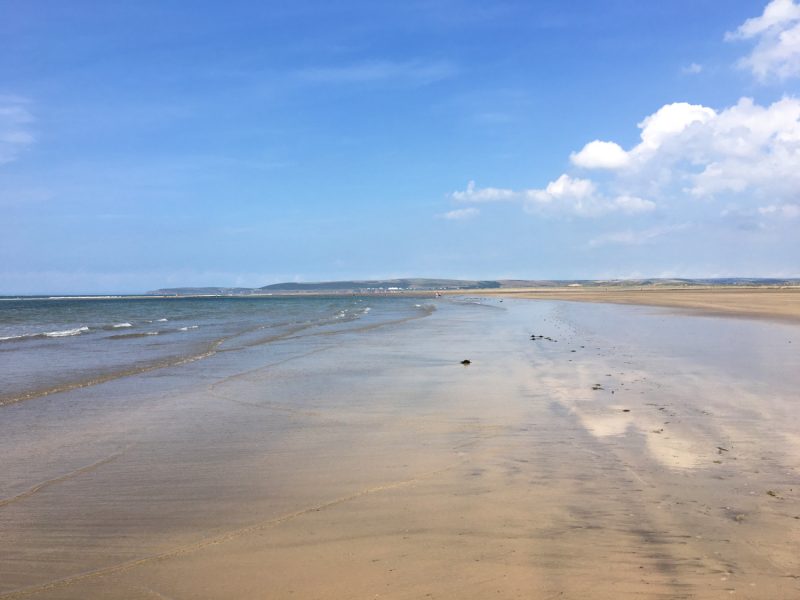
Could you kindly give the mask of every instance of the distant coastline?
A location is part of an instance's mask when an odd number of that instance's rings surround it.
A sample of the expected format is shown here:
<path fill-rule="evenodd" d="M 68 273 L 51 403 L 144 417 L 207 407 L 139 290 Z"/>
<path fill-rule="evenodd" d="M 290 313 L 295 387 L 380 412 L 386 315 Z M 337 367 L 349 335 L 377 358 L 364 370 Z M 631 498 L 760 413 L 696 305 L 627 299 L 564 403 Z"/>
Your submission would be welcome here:
<path fill-rule="evenodd" d="M 252 296 L 322 294 L 374 294 L 451 292 L 496 292 L 546 289 L 582 290 L 625 289 L 629 290 L 641 288 L 656 289 L 713 288 L 728 287 L 739 288 L 770 287 L 775 288 L 800 287 L 800 278 L 720 278 L 690 279 L 662 278 L 594 280 L 473 280 L 405 278 L 382 280 L 352 280 L 317 282 L 286 282 L 255 288 L 234 287 L 187 287 L 163 288 L 146 292 L 143 296 Z"/>

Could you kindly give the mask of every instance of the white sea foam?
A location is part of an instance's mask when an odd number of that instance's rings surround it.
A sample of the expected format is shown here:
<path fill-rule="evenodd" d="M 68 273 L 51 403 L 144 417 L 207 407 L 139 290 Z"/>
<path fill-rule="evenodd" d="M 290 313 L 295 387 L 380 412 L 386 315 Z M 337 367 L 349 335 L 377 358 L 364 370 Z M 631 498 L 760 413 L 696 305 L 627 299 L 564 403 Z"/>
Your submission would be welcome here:
<path fill-rule="evenodd" d="M 179 331 L 187 331 L 191 329 L 197 329 L 198 327 L 198 325 L 190 325 L 192 326 L 187 326 L 179 328 Z"/>
<path fill-rule="evenodd" d="M 132 324 L 127 322 L 125 322 L 121 323 L 115 324 L 111 327 L 116 328 L 125 328 L 132 327 Z"/>
<path fill-rule="evenodd" d="M 169 320 L 166 318 L 160 318 L 162 319 L 158 319 L 157 322 L 166 322 Z"/>
<path fill-rule="evenodd" d="M 19 335 L 16 335 L 0 337 L 0 341 L 5 341 L 10 340 L 21 339 L 29 337 L 31 337 L 36 334 L 23 334 Z"/>
<path fill-rule="evenodd" d="M 152 331 L 150 332 L 146 332 L 145 336 L 146 335 L 157 335 L 160 333 L 157 331 Z"/>
<path fill-rule="evenodd" d="M 89 331 L 89 328 L 85 326 L 81 327 L 67 330 L 56 331 L 50 332 L 45 332 L 43 335 L 47 337 L 66 337 L 70 336 L 79 335 L 84 332 Z"/>

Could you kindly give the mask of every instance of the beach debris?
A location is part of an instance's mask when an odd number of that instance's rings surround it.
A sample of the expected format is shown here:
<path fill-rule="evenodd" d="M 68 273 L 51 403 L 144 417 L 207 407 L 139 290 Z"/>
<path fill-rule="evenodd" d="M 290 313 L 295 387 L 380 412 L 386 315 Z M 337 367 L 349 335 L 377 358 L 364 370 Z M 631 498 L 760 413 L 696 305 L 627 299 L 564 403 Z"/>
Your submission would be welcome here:
<path fill-rule="evenodd" d="M 548 336 L 533 334 L 531 334 L 530 339 L 530 340 L 534 341 L 539 340 L 544 340 L 554 342 L 558 341 Z"/>
<path fill-rule="evenodd" d="M 661 434 L 664 430 L 663 428 L 659 428 L 661 429 L 652 430 L 652 433 Z"/>
<path fill-rule="evenodd" d="M 774 491 L 772 490 L 767 490 L 766 494 L 772 497 L 779 498 L 781 497 Z"/>
<path fill-rule="evenodd" d="M 630 409 L 622 409 L 622 412 L 630 412 Z"/>
<path fill-rule="evenodd" d="M 463 359 L 460 364 L 467 366 L 471 364 L 471 360 L 467 359 Z"/>
<path fill-rule="evenodd" d="M 729 450 L 725 448 L 718 446 L 717 447 L 718 453 L 720 454 L 723 452 L 728 452 Z"/>
<path fill-rule="evenodd" d="M 593 385 L 591 389 L 594 390 L 602 390 L 603 388 L 601 384 L 597 383 Z"/>

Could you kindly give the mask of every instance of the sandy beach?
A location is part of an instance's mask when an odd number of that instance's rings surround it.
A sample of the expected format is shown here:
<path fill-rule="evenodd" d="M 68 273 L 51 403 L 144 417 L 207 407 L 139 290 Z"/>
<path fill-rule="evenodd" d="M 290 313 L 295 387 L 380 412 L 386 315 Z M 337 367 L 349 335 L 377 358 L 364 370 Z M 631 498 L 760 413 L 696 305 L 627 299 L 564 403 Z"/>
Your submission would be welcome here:
<path fill-rule="evenodd" d="M 244 346 L 198 361 L 2 407 L 0 426 L 4 473 L 0 498 L 0 598 L 72 599 L 305 598 L 745 598 L 770 600 L 800 598 L 800 413 L 798 409 L 800 328 L 795 323 L 797 292 L 665 293 L 653 298 L 668 308 L 600 303 L 582 290 L 581 302 L 490 297 L 440 299 L 425 318 Z M 737 314 L 777 315 L 779 320 L 718 317 L 735 304 Z M 714 312 L 714 316 L 674 309 L 678 302 Z M 613 301 L 644 303 L 637 292 L 626 292 Z"/>
<path fill-rule="evenodd" d="M 784 320 L 792 322 L 800 322 L 800 288 L 796 288 L 701 286 L 679 288 L 650 286 L 640 288 L 599 286 L 583 288 L 512 288 L 500 290 L 478 290 L 471 293 L 490 296 L 503 296 L 532 299 L 545 299 L 590 302 L 645 305 L 689 309 L 705 314 Z"/>

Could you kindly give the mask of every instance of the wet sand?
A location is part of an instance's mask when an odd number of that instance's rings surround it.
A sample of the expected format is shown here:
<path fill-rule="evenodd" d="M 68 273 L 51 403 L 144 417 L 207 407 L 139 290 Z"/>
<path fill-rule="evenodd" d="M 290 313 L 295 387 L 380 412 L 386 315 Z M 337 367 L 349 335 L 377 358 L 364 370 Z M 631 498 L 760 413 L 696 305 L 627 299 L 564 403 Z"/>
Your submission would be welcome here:
<path fill-rule="evenodd" d="M 649 287 L 637 288 L 626 287 L 554 288 L 511 288 L 500 290 L 476 290 L 469 293 L 483 296 L 506 297 L 546 300 L 557 300 L 658 306 L 692 310 L 699 313 L 727 316 L 736 316 L 800 322 L 800 288 L 748 287 L 734 287 L 715 286 L 683 288 Z"/>
<path fill-rule="evenodd" d="M 484 304 L 444 300 L 430 317 L 401 324 L 290 341 L 221 354 L 204 361 L 3 407 L 0 413 L 0 444 L 4 475 L 0 483 L 0 598 L 599 598 L 798 598 L 800 594 L 800 427 L 797 325 L 757 320 L 714 318 L 635 306 L 487 299 Z"/>

